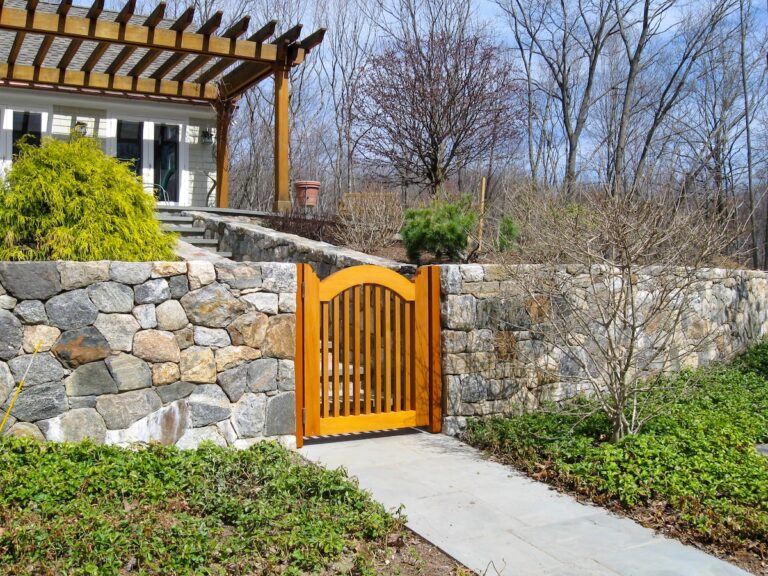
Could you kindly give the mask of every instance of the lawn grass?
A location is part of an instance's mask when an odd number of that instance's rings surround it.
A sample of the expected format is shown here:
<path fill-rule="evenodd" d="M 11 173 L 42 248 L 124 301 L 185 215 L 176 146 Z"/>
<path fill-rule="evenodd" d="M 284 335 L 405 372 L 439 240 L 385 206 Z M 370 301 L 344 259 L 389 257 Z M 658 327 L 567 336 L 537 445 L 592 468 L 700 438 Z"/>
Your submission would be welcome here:
<path fill-rule="evenodd" d="M 295 454 L 274 443 L 262 443 L 242 452 L 209 446 L 191 452 L 155 445 L 136 450 L 89 444 L 41 444 L 27 439 L 0 439 L 0 573 L 5 574 L 304 574 L 373 574 L 375 549 L 386 549 L 386 540 L 401 524 L 364 493 L 341 471 L 329 471 L 303 461 Z"/>
<path fill-rule="evenodd" d="M 768 458 L 757 453 L 754 444 L 768 442 L 768 343 L 755 348 L 728 366 L 705 369 L 676 376 L 674 383 L 693 382 L 693 387 L 639 433 L 613 444 L 609 442 L 611 427 L 605 416 L 597 415 L 585 419 L 574 416 L 573 406 L 554 408 L 526 415 L 470 420 L 465 436 L 468 442 L 521 469 L 534 477 L 626 513 L 649 525 L 688 541 L 693 541 L 755 570 L 768 555 Z"/>

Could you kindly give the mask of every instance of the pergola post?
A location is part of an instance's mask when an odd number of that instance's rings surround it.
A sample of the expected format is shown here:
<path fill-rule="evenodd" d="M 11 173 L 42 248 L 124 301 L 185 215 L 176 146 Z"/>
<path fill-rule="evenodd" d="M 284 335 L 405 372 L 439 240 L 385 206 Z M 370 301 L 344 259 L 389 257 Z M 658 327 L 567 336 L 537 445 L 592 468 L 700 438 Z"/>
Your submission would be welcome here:
<path fill-rule="evenodd" d="M 277 66 L 274 72 L 275 137 L 274 148 L 274 162 L 275 194 L 273 208 L 273 212 L 287 212 L 291 210 L 289 166 L 289 67 Z"/>
<path fill-rule="evenodd" d="M 229 159 L 228 136 L 229 130 L 234 112 L 236 108 L 236 99 L 221 99 L 216 102 L 215 107 L 217 115 L 216 130 L 216 185 L 217 189 L 216 196 L 216 204 L 218 208 L 228 208 L 229 168 Z"/>

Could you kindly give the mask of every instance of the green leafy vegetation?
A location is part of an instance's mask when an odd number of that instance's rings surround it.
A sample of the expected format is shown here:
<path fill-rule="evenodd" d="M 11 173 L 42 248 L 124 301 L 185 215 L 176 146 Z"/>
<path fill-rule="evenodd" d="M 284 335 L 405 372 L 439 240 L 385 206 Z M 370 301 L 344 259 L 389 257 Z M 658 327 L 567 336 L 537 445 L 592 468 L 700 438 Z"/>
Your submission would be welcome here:
<path fill-rule="evenodd" d="M 107 259 L 132 261 L 151 260 L 173 260 L 176 236 L 162 231 L 154 216 L 155 198 L 143 189 L 141 181 L 132 171 L 129 165 L 105 154 L 97 141 L 89 138 L 73 136 L 67 142 L 45 137 L 39 147 L 26 143 L 20 144 L 20 153 L 0 188 L 0 260 L 53 260 L 58 259 L 83 261 Z"/>
<path fill-rule="evenodd" d="M 477 215 L 471 211 L 468 201 L 448 202 L 437 201 L 428 207 L 419 209 L 410 209 L 406 211 L 404 224 L 401 233 L 408 257 L 411 261 L 418 262 L 425 251 L 431 253 L 438 259 L 445 257 L 452 261 L 460 259 L 462 252 L 467 249 L 469 234 L 476 224 Z"/>
<path fill-rule="evenodd" d="M 30 440 L 5 438 L 0 440 L 0 560 L 3 574 L 272 574 L 334 573 L 371 574 L 371 549 L 387 547 L 382 542 L 399 524 L 340 471 L 328 471 L 304 462 L 295 454 L 274 443 L 261 443 L 246 451 L 236 451 L 209 446 L 191 452 L 155 445 L 137 451 L 89 444 L 40 444 Z"/>
<path fill-rule="evenodd" d="M 499 250 L 503 252 L 509 251 L 515 248 L 520 234 L 518 225 L 513 216 L 503 216 L 499 222 L 498 243 Z"/>
<path fill-rule="evenodd" d="M 612 432 L 609 420 L 599 413 L 587 418 L 574 416 L 575 412 L 588 413 L 581 405 L 577 411 L 566 406 L 519 416 L 476 419 L 469 422 L 466 438 L 469 442 L 522 469 L 534 477 L 587 496 L 598 503 L 616 506 L 647 524 L 710 546 L 714 551 L 737 555 L 752 554 L 764 559 L 768 553 L 768 458 L 757 453 L 754 445 L 768 441 L 768 343 L 751 350 L 728 367 L 704 369 L 678 376 L 671 382 L 688 391 L 637 434 L 629 436 L 615 443 L 608 442 Z"/>

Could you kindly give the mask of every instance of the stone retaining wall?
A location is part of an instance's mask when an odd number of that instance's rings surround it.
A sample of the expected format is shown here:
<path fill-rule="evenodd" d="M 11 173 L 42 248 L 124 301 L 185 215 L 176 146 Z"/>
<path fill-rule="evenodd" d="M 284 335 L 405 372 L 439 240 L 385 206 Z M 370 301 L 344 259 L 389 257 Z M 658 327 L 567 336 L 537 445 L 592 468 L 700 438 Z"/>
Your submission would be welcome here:
<path fill-rule="evenodd" d="M 521 294 L 509 268 L 496 265 L 448 265 L 441 268 L 442 308 L 442 363 L 445 404 L 444 433 L 453 434 L 464 428 L 467 416 L 511 413 L 535 407 L 542 398 L 556 399 L 572 392 L 568 387 L 579 381 L 578 368 L 561 352 L 536 339 L 532 326 L 542 320 L 534 318 L 542 312 Z M 692 308 L 675 338 L 690 341 L 710 333 L 702 348 L 680 360 L 671 369 L 704 365 L 714 360 L 724 360 L 751 345 L 760 342 L 768 333 L 768 274 L 756 271 L 707 269 L 699 271 L 690 304 Z M 538 377 L 546 372 L 545 381 Z M 580 336 L 574 333 L 574 343 Z"/>
<path fill-rule="evenodd" d="M 416 270 L 415 266 L 382 258 L 323 242 L 311 240 L 295 235 L 276 231 L 258 224 L 250 218 L 233 216 L 221 216 L 205 212 L 188 211 L 183 214 L 194 217 L 194 226 L 206 228 L 206 238 L 215 238 L 219 240 L 219 251 L 232 252 L 232 259 L 238 261 L 269 261 L 303 263 L 311 264 L 320 278 L 324 278 L 336 271 L 352 266 L 363 264 L 369 264 L 387 267 L 407 276 L 412 276 Z"/>
<path fill-rule="evenodd" d="M 186 447 L 196 446 L 203 439 L 244 448 L 263 436 L 284 436 L 292 442 L 295 429 L 294 362 L 296 275 L 294 264 L 213 262 L 202 261 L 129 263 L 105 262 L 0 262 L 0 405 L 5 413 L 16 385 L 29 366 L 36 344 L 41 343 L 5 430 L 12 434 L 72 442 L 88 436 L 97 442 L 121 444 L 154 441 Z"/>

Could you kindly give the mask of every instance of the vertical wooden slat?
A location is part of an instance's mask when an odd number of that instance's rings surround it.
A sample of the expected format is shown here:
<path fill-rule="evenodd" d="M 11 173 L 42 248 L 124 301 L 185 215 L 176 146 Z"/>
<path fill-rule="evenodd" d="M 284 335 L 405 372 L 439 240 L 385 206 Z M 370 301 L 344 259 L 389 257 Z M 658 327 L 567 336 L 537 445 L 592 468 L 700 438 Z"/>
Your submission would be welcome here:
<path fill-rule="evenodd" d="M 401 350 L 402 328 L 401 324 L 402 306 L 402 302 L 400 296 L 394 295 L 394 337 L 395 347 L 394 356 L 395 360 L 394 365 L 394 389 L 395 393 L 394 404 L 394 411 L 402 411 L 402 365 Z"/>
<path fill-rule="evenodd" d="M 374 412 L 379 413 L 383 412 L 382 377 L 381 330 L 381 312 L 382 314 L 381 299 L 382 291 L 380 287 L 376 286 L 374 292 L 374 361 L 375 379 L 374 383 L 375 395 L 375 407 Z"/>
<path fill-rule="evenodd" d="M 392 376 L 393 368 L 391 344 L 392 337 L 391 314 L 391 308 L 392 292 L 389 290 L 385 290 L 384 323 L 384 356 L 386 365 L 385 372 L 385 411 L 390 413 L 392 406 Z"/>
<path fill-rule="evenodd" d="M 412 380 L 413 356 L 412 342 L 413 334 L 413 321 L 412 314 L 413 304 L 410 302 L 406 302 L 404 308 L 404 397 L 405 409 L 410 410 L 413 408 L 411 400 L 412 400 L 411 392 Z"/>
<path fill-rule="evenodd" d="M 330 413 L 329 406 L 329 365 L 328 352 L 330 336 L 329 333 L 329 303 L 325 302 L 321 304 L 322 310 L 321 356 L 321 368 L 322 372 L 321 385 L 321 416 L 325 418 L 329 417 Z"/>
<path fill-rule="evenodd" d="M 305 264 L 297 264 L 297 280 L 296 309 L 296 355 L 294 367 L 295 373 L 295 412 L 296 444 L 297 448 L 302 448 L 304 441 L 304 431 L 302 418 L 303 404 L 304 380 L 303 376 L 304 344 L 303 326 L 304 327 L 303 317 L 304 303 L 302 297 L 302 289 Z"/>
<path fill-rule="evenodd" d="M 352 413 L 357 416 L 360 412 L 360 368 L 361 364 L 360 351 L 360 340 L 361 336 L 360 327 L 360 287 L 356 286 L 353 290 L 353 333 L 352 343 L 354 348 L 352 361 L 353 401 L 353 408 Z"/>
<path fill-rule="evenodd" d="M 350 300 L 351 290 L 345 290 L 342 295 L 343 307 L 343 389 L 342 397 L 343 409 L 343 415 L 350 415 L 350 408 L 351 399 L 350 388 L 351 384 L 350 371 L 351 360 L 350 353 L 350 342 L 351 304 Z"/>
<path fill-rule="evenodd" d="M 440 312 L 440 269 L 436 266 L 429 266 L 429 281 L 430 336 L 430 408 L 429 412 L 430 416 L 429 431 L 433 433 L 439 433 L 442 429 L 442 389 L 441 366 L 441 335 Z"/>
<path fill-rule="evenodd" d="M 304 364 L 303 368 L 305 385 L 304 399 L 305 432 L 309 435 L 317 434 L 319 430 L 320 412 L 320 374 L 320 350 L 318 336 L 320 331 L 319 312 L 319 279 L 310 266 L 305 269 L 303 281 L 304 303 Z"/>
<path fill-rule="evenodd" d="M 417 413 L 417 425 L 421 426 L 429 424 L 429 360 L 430 356 L 429 343 L 429 277 L 427 268 L 422 267 L 417 272 L 415 280 L 416 284 L 415 321 L 415 409 Z"/>
<path fill-rule="evenodd" d="M 333 399 L 334 405 L 333 416 L 340 416 L 340 404 L 339 393 L 340 395 L 339 370 L 340 361 L 339 352 L 339 298 L 333 298 L 333 342 L 332 363 L 333 385 Z"/>
<path fill-rule="evenodd" d="M 371 319 L 371 287 L 367 285 L 364 288 L 364 300 L 363 304 L 364 322 L 364 356 L 365 360 L 364 369 L 365 388 L 364 397 L 364 413 L 368 415 L 371 411 L 371 373 L 372 369 L 371 362 L 371 336 L 372 332 Z"/>

